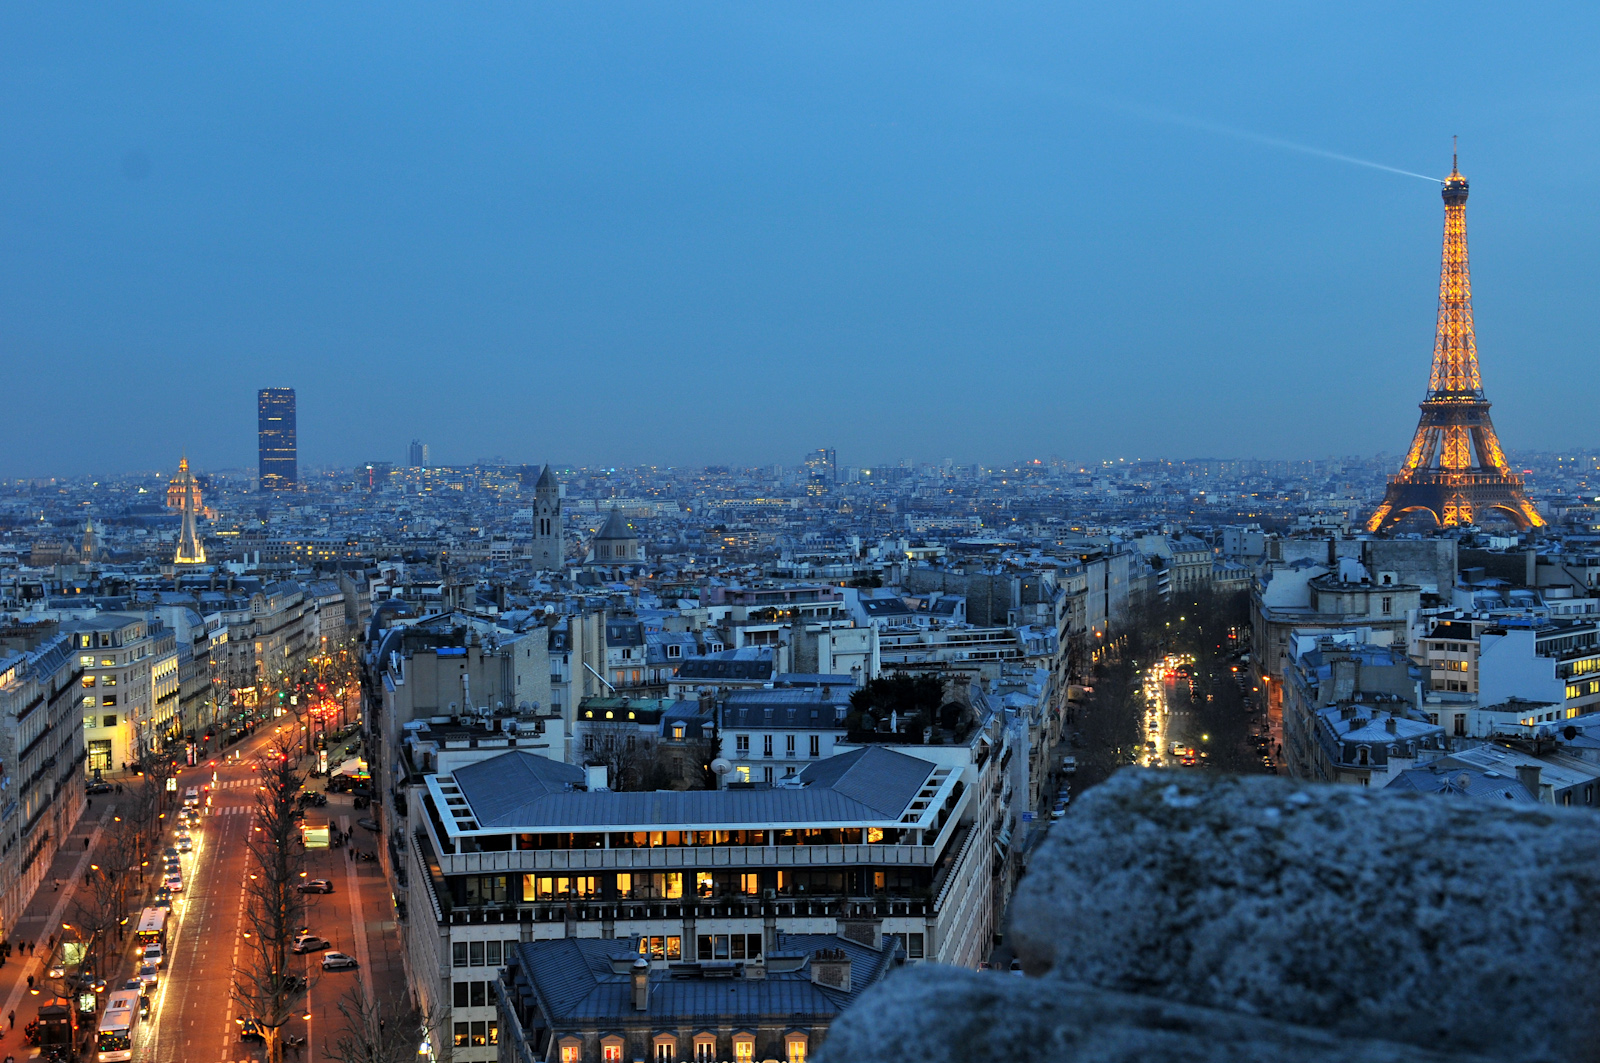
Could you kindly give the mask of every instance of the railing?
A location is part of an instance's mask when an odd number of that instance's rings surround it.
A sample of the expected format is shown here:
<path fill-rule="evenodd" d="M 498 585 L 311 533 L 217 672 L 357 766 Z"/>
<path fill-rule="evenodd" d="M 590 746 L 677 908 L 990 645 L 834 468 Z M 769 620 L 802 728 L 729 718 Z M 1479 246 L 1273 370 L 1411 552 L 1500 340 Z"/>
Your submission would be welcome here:
<path fill-rule="evenodd" d="M 751 867 L 821 867 L 863 865 L 928 866 L 936 860 L 937 848 L 929 845 L 887 845 L 849 844 L 841 845 L 672 847 L 615 849 L 524 850 L 439 855 L 438 862 L 443 875 L 501 872 L 613 870 L 619 871 Z"/>

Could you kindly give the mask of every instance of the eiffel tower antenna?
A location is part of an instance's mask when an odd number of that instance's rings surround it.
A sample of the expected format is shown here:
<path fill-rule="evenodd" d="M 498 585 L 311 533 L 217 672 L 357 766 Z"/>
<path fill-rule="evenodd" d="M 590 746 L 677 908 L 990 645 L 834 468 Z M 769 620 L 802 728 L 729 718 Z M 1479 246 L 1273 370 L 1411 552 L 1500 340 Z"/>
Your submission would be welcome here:
<path fill-rule="evenodd" d="M 1420 421 L 1401 471 L 1390 478 L 1384 500 L 1365 524 L 1369 533 L 1390 529 L 1407 513 L 1426 512 L 1440 528 L 1468 525 L 1496 510 L 1523 530 L 1545 526 L 1545 521 L 1525 495 L 1521 478 L 1509 469 L 1489 414 L 1490 405 L 1483 392 L 1473 323 L 1465 216 L 1469 182 L 1460 174 L 1454 149 L 1452 171 L 1440 190 L 1446 206 L 1436 336 L 1429 388 L 1421 407 Z"/>

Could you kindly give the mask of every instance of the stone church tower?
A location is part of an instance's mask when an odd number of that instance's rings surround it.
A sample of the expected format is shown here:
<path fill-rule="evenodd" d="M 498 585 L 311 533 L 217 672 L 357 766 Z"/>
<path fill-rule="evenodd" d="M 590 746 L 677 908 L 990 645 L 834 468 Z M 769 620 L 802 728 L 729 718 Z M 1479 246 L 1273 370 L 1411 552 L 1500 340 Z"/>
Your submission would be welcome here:
<path fill-rule="evenodd" d="M 536 484 L 533 517 L 531 560 L 536 571 L 561 571 L 564 567 L 564 541 L 562 527 L 560 489 L 550 466 L 546 464 Z"/>

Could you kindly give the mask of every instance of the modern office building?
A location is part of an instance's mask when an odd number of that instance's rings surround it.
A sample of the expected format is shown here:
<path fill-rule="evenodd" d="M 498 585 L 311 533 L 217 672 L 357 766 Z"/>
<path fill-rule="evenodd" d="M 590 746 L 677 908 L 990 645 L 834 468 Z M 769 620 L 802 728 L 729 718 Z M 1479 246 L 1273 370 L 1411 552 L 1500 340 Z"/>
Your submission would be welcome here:
<path fill-rule="evenodd" d="M 430 468 L 430 449 L 428 444 L 414 438 L 409 445 L 408 468 Z"/>
<path fill-rule="evenodd" d="M 262 491 L 277 491 L 293 489 L 297 483 L 296 396 L 293 388 L 263 388 L 258 393 L 258 443 L 260 487 Z"/>
<path fill-rule="evenodd" d="M 994 930 L 987 906 L 995 844 L 992 829 L 975 818 L 989 790 L 960 768 L 874 745 L 810 764 L 787 785 L 706 791 L 612 792 L 604 788 L 605 768 L 583 768 L 514 749 L 474 763 L 440 762 L 439 771 L 407 771 L 408 828 L 392 840 L 406 851 L 403 896 L 410 909 L 402 930 L 418 997 L 431 1013 L 449 1010 L 450 1030 L 465 1022 L 466 1041 L 450 1057 L 457 1061 L 496 1059 L 486 1025 L 497 1018 L 493 996 L 460 984 L 492 981 L 518 943 L 556 939 L 628 939 L 630 956 L 663 973 L 684 962 L 724 969 L 763 962 L 786 935 L 832 934 L 842 917 L 873 923 L 862 943 L 877 949 L 888 934 L 911 960 L 976 965 Z M 485 1024 L 481 1049 L 471 1040 L 477 1023 Z M 484 730 L 478 742 L 509 740 Z M 562 1028 L 587 1043 L 591 1032 Z"/>

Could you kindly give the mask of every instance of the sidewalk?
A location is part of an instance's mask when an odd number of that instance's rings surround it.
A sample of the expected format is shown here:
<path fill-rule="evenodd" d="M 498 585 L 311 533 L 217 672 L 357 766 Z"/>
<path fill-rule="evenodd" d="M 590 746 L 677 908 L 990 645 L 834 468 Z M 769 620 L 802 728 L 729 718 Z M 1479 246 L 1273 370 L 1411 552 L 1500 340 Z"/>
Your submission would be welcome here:
<path fill-rule="evenodd" d="M 36 1017 L 40 1002 L 51 992 L 42 986 L 46 964 L 51 954 L 50 943 L 61 937 L 63 921 L 70 921 L 71 901 L 83 873 L 95 857 L 102 823 L 109 823 L 114 811 L 113 795 L 99 795 L 85 811 L 56 854 L 37 891 L 17 923 L 10 940 L 13 951 L 0 970 L 0 1056 L 11 1054 L 25 1060 L 32 1051 L 23 1034 L 24 1027 Z M 23 955 L 20 946 L 25 941 L 36 944 L 34 955 Z M 31 974 L 42 991 L 37 995 L 30 993 L 27 979 Z M 15 1012 L 14 1029 L 6 1017 Z M 89 849 L 85 847 L 85 839 L 94 839 Z"/>

